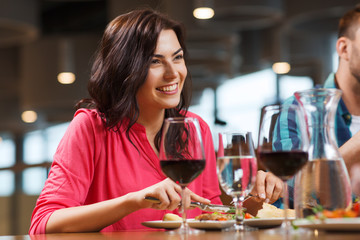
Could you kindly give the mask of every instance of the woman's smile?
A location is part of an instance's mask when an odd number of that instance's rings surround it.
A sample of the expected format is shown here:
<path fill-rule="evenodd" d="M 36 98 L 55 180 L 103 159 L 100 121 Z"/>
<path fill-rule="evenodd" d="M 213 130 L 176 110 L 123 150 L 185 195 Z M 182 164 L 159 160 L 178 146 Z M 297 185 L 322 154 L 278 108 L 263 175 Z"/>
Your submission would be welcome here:
<path fill-rule="evenodd" d="M 165 86 L 157 88 L 156 89 L 161 92 L 168 94 L 172 94 L 177 93 L 178 89 L 178 83 L 176 83 L 174 84 Z"/>

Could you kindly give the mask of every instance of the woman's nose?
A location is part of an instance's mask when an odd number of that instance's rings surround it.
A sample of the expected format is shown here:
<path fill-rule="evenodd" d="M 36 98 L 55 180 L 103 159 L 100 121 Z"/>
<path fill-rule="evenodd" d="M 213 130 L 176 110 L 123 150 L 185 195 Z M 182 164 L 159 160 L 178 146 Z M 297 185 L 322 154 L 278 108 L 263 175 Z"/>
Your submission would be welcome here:
<path fill-rule="evenodd" d="M 172 79 L 177 77 L 177 72 L 176 67 L 173 63 L 170 63 L 166 64 L 165 70 L 164 77 L 168 79 Z"/>

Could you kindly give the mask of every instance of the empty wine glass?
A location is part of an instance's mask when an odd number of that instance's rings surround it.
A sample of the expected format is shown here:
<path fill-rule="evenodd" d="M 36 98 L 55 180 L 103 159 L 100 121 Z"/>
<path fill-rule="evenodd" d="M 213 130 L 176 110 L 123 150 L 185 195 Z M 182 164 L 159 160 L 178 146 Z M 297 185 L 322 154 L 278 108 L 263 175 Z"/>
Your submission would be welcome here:
<path fill-rule="evenodd" d="M 257 170 L 257 165 L 251 132 L 239 132 L 235 133 L 229 132 L 219 133 L 219 146 L 217 156 L 217 169 L 219 181 L 222 188 L 228 195 L 232 196 L 235 207 L 235 225 L 228 231 L 242 231 L 253 230 L 255 229 L 243 224 L 243 211 L 242 207 L 244 199 L 251 191 L 255 183 Z"/>
<path fill-rule="evenodd" d="M 284 216 L 284 220 L 280 230 L 280 232 L 287 234 L 290 232 L 291 228 L 287 215 L 288 206 L 289 206 L 287 181 L 295 175 L 308 161 L 308 149 L 309 143 L 308 134 L 303 113 L 301 109 L 298 105 L 270 105 L 263 108 L 259 132 L 258 147 L 258 153 L 259 161 L 264 165 L 266 169 L 270 171 L 284 182 L 283 194 Z M 290 121 L 287 117 L 290 113 L 295 116 L 294 121 Z M 285 122 L 288 128 L 283 128 L 283 122 Z"/>
<path fill-rule="evenodd" d="M 161 168 L 164 174 L 175 182 L 180 185 L 182 190 L 181 194 L 182 200 L 182 206 L 185 206 L 184 192 L 186 187 L 204 170 L 206 164 L 199 122 L 196 118 L 183 117 L 167 118 L 165 120 L 163 129 L 159 154 Z M 181 233 L 190 233 L 186 220 L 186 211 L 185 207 L 181 207 L 183 221 L 181 228 L 176 232 Z"/>

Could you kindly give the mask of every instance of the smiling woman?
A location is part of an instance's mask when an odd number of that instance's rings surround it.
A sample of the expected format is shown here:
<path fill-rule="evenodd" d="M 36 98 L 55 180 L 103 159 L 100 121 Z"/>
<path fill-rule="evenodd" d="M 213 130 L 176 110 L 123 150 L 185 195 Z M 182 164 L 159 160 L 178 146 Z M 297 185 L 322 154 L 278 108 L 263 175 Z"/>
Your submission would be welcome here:
<path fill-rule="evenodd" d="M 187 111 L 190 101 L 190 80 L 187 76 L 187 68 L 185 64 L 186 50 L 182 25 L 152 10 L 137 10 L 120 16 L 109 23 L 105 31 L 96 55 L 88 87 L 90 98 L 80 101 L 78 105 L 86 107 L 78 110 L 58 146 L 50 173 L 33 213 L 31 222 L 30 233 L 113 231 L 145 228 L 140 222 L 162 219 L 166 212 L 178 213 L 181 187 L 165 176 L 161 171 L 158 154 L 160 138 L 164 119 L 170 117 L 192 117 L 198 119 L 205 148 L 206 167 L 203 172 L 185 191 L 186 202 L 195 201 L 207 204 L 211 202 L 220 205 L 220 191 L 216 175 L 215 154 L 211 135 L 208 125 L 197 115 Z M 149 203 L 144 197 L 154 197 L 159 199 L 161 203 Z M 200 214 L 200 209 L 189 210 L 188 216 L 193 217 Z"/>

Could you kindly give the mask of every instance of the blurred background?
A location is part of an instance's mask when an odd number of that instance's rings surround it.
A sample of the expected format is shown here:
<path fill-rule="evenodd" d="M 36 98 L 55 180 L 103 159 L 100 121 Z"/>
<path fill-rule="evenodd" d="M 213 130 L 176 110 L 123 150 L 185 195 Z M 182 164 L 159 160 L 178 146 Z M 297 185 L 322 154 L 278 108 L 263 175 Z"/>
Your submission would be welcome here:
<path fill-rule="evenodd" d="M 88 95 L 86 88 L 94 52 L 107 23 L 118 15 L 133 9 L 145 6 L 159 10 L 184 23 L 187 30 L 187 44 L 189 52 L 188 66 L 193 80 L 193 98 L 190 110 L 197 113 L 207 121 L 216 139 L 217 132 L 229 129 L 235 129 L 252 131 L 256 142 L 261 106 L 281 102 L 295 91 L 310 88 L 317 84 L 322 84 L 330 72 L 336 71 L 337 61 L 335 46 L 338 20 L 348 10 L 356 5 L 359 1 L 343 0 L 183 0 L 0 0 L 0 235 L 27 234 L 32 211 L 45 180 L 56 148 L 74 114 L 74 103 Z M 211 7 L 214 11 L 214 17 L 207 19 L 196 19 L 192 12 L 198 7 Z M 64 79 L 60 73 L 66 73 Z"/>

